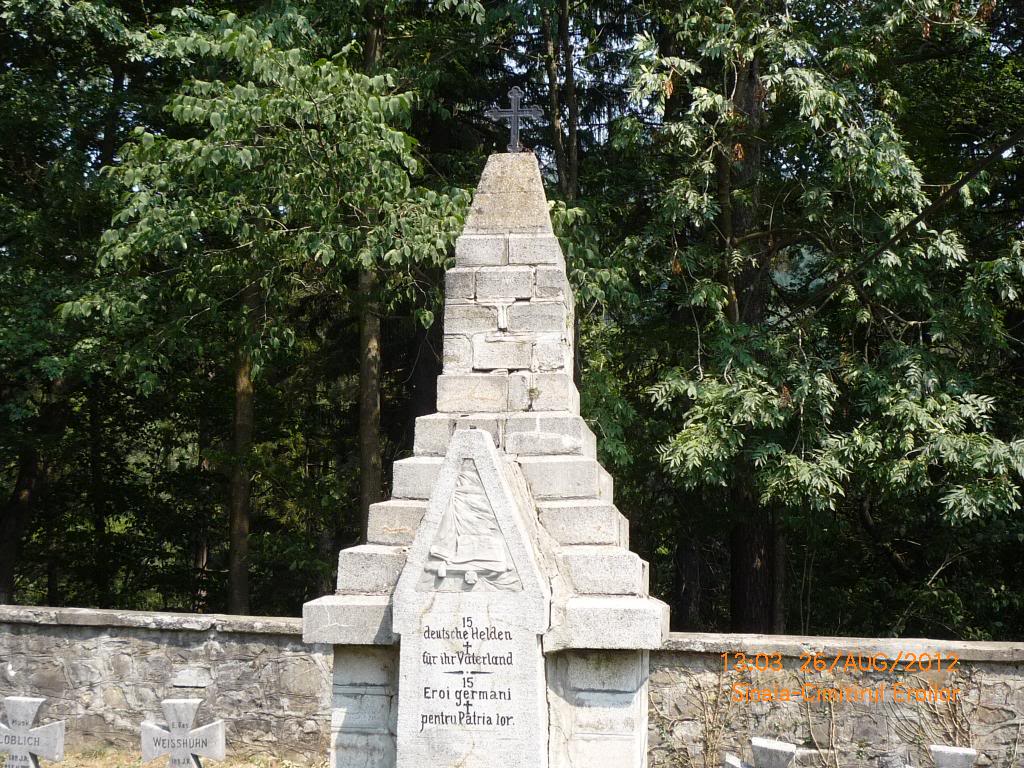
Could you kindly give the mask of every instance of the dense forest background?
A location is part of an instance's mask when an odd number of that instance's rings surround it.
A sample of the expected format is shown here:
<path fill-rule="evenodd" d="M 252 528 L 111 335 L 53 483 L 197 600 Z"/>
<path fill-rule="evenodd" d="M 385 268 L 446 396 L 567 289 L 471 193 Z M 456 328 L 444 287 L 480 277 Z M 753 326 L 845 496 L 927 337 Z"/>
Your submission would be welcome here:
<path fill-rule="evenodd" d="M 391 462 L 410 453 L 414 416 L 434 411 L 444 267 L 487 154 L 504 149 L 505 131 L 482 116 L 516 84 L 548 117 L 526 128 L 523 141 L 539 155 L 577 296 L 577 365 L 583 405 L 639 553 L 652 562 L 653 591 L 672 605 L 674 629 L 1018 639 L 1024 635 L 1024 423 L 1024 5 L 992 0 L 768 0 L 479 2 L 475 0 L 233 3 L 91 0 L 2 0 L 0 25 L 0 602 L 297 615 L 303 602 L 331 590 L 337 549 L 359 542 L 367 503 L 386 495 Z"/>

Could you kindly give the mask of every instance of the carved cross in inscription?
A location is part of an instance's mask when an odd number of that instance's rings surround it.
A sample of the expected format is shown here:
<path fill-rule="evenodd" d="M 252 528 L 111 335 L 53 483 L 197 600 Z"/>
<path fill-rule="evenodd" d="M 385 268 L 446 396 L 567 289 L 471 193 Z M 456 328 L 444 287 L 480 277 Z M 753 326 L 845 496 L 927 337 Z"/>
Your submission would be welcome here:
<path fill-rule="evenodd" d="M 0 753 L 7 753 L 6 768 L 39 768 L 38 756 L 53 761 L 63 760 L 65 723 L 61 721 L 33 728 L 39 709 L 46 699 L 23 697 L 7 697 L 3 700 L 7 724 L 0 723 Z"/>
<path fill-rule="evenodd" d="M 170 758 L 168 765 L 172 768 L 202 768 L 199 756 L 220 760 L 225 759 L 226 747 L 224 720 L 219 720 L 198 728 L 192 728 L 198 709 L 202 703 L 202 699 L 169 699 L 162 702 L 162 708 L 167 724 L 166 730 L 152 722 L 143 722 L 141 734 L 143 762 L 148 762 L 166 753 Z"/>
<path fill-rule="evenodd" d="M 471 645 L 468 640 L 464 643 L 463 647 L 464 651 L 468 654 L 470 650 L 471 646 Z"/>
<path fill-rule="evenodd" d="M 514 86 L 508 93 L 511 105 L 511 109 L 493 108 L 486 111 L 485 116 L 493 120 L 505 120 L 509 122 L 511 135 L 507 148 L 509 152 L 521 152 L 522 148 L 519 141 L 520 119 L 526 117 L 536 119 L 543 117 L 543 113 L 539 107 L 533 106 L 522 108 L 520 103 L 524 93 L 518 86 Z"/>

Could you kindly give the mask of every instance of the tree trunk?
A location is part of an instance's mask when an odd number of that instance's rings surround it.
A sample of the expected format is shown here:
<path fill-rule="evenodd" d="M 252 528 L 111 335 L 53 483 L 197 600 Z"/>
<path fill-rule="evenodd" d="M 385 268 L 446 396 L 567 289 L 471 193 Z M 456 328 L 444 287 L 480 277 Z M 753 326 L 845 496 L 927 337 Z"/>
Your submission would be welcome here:
<path fill-rule="evenodd" d="M 369 506 L 381 499 L 382 465 L 380 437 L 381 330 L 378 275 L 371 269 L 365 269 L 359 273 L 359 291 L 363 301 L 360 328 L 360 342 L 361 358 L 359 388 L 360 501 L 361 541 L 367 541 Z M 381 10 L 376 3 L 371 2 L 366 9 L 368 28 L 364 51 L 364 69 L 368 75 L 374 73 L 379 65 L 383 35 L 383 20 L 380 16 Z"/>
<path fill-rule="evenodd" d="M 571 202 L 576 198 L 578 187 L 579 164 L 578 157 L 578 137 L 579 111 L 577 97 L 574 64 L 574 48 L 572 42 L 570 23 L 570 8 L 568 0 L 561 0 L 559 8 L 559 29 L 560 45 L 563 58 L 565 99 L 568 112 L 567 163 L 568 176 L 566 198 Z"/>
<path fill-rule="evenodd" d="M 209 463 L 206 453 L 210 440 L 207 419 L 200 412 L 197 429 L 197 476 L 199 481 L 200 497 L 197 504 L 204 508 L 195 522 L 195 527 L 192 533 L 192 611 L 198 613 L 206 612 L 208 605 L 207 573 L 209 554 L 209 531 L 208 518 L 205 512 L 205 506 L 214 498 L 209 479 Z"/>
<path fill-rule="evenodd" d="M 26 448 L 21 452 L 14 490 L 0 513 L 0 604 L 13 604 L 15 600 L 15 575 L 21 539 L 38 499 L 44 471 L 44 467 L 40 454 L 33 448 Z"/>
<path fill-rule="evenodd" d="M 123 61 L 118 60 L 111 64 L 111 78 L 112 84 L 109 104 L 108 104 L 99 159 L 101 166 L 109 166 L 113 164 L 117 148 L 119 121 L 126 81 Z"/>
<path fill-rule="evenodd" d="M 700 615 L 702 598 L 701 561 L 699 548 L 697 543 L 689 532 L 679 531 L 673 558 L 673 587 L 671 601 L 672 631 L 701 631 Z"/>
<path fill-rule="evenodd" d="M 112 566 L 115 554 L 107 524 L 107 494 L 102 449 L 105 442 L 98 414 L 99 405 L 103 398 L 101 389 L 94 385 L 89 391 L 88 414 L 88 425 L 90 446 L 89 453 L 89 467 L 90 477 L 88 496 L 94 533 L 93 551 L 94 559 L 91 576 L 95 586 L 98 606 L 104 609 L 113 607 L 113 592 L 114 570 Z"/>
<path fill-rule="evenodd" d="M 251 483 L 249 460 L 254 434 L 254 389 L 252 379 L 252 358 L 249 349 L 252 334 L 246 334 L 237 357 L 235 384 L 235 409 L 233 429 L 233 464 L 230 485 L 228 611 L 235 614 L 248 614 L 250 610 L 249 567 L 249 546 Z M 246 324 L 249 328 L 254 324 L 259 302 L 257 285 L 252 283 L 242 290 L 246 314 Z"/>
<path fill-rule="evenodd" d="M 560 95 L 560 82 L 558 74 L 559 53 L 551 18 L 550 12 L 545 10 L 542 21 L 542 27 L 545 43 L 545 68 L 549 91 L 549 108 L 552 139 L 560 192 L 567 198 L 569 194 L 569 173 L 562 126 Z"/>
<path fill-rule="evenodd" d="M 730 494 L 733 518 L 730 536 L 731 626 L 735 632 L 771 633 L 784 624 L 784 589 L 785 549 L 773 515 L 760 504 L 750 469 L 743 458 L 737 465 Z M 721 209 L 719 230 L 728 265 L 732 260 L 727 256 L 739 239 L 756 228 L 759 213 L 761 160 L 760 130 L 762 114 L 759 94 L 759 65 L 755 58 L 735 74 L 734 103 L 743 120 L 735 135 L 725 139 L 718 153 L 718 198 Z M 734 323 L 758 324 L 763 321 L 766 308 L 764 279 L 768 273 L 767 265 L 754 260 L 737 272 L 728 271 L 725 281 L 729 291 L 728 317 Z M 772 257 L 773 250 L 767 245 L 760 255 L 761 262 Z M 741 197 L 734 196 L 738 190 L 744 193 Z"/>
<path fill-rule="evenodd" d="M 375 272 L 364 270 L 359 276 L 359 290 L 364 302 L 362 311 L 360 340 L 361 358 L 359 389 L 360 495 L 361 527 L 362 541 L 367 539 L 369 506 L 381 499 L 382 461 L 380 447 L 380 389 L 381 367 L 381 336 L 380 305 L 377 297 L 379 282 Z"/>
<path fill-rule="evenodd" d="M 774 539 L 772 545 L 772 634 L 784 634 L 786 630 L 785 614 L 786 610 L 786 546 L 785 535 L 779 520 L 773 515 L 773 527 Z"/>

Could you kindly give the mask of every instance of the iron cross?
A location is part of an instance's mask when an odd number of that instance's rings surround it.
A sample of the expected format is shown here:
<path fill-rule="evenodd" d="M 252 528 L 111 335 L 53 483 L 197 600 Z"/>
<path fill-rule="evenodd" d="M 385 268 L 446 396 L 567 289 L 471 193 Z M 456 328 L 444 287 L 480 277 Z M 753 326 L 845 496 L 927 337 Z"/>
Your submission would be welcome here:
<path fill-rule="evenodd" d="M 169 699 L 162 702 L 162 708 L 167 724 L 167 730 L 150 721 L 142 722 L 141 733 L 143 762 L 148 762 L 164 754 L 170 755 L 169 768 L 202 768 L 199 755 L 216 760 L 224 760 L 226 752 L 225 728 L 223 719 L 198 728 L 192 728 L 198 709 L 202 703 L 202 699 Z"/>
<path fill-rule="evenodd" d="M 53 761 L 63 760 L 65 723 L 61 721 L 33 728 L 39 709 L 46 699 L 23 697 L 7 697 L 3 700 L 7 723 L 0 723 L 0 753 L 7 753 L 6 768 L 39 768 L 38 756 Z"/>
<path fill-rule="evenodd" d="M 508 93 L 511 105 L 511 109 L 493 108 L 486 111 L 485 116 L 493 120 L 509 120 L 511 134 L 510 141 L 507 148 L 509 152 L 521 152 L 522 148 L 519 141 L 520 119 L 526 117 L 536 119 L 543 117 L 543 113 L 539 107 L 533 106 L 522 108 L 520 103 L 524 93 L 518 86 L 514 86 Z"/>

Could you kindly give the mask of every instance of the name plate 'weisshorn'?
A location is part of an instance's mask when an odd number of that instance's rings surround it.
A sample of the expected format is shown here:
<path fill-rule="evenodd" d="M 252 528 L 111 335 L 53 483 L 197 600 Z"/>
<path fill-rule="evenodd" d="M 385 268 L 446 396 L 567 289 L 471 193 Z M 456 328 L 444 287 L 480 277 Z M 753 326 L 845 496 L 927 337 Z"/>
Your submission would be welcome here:
<path fill-rule="evenodd" d="M 167 724 L 166 729 L 152 722 L 143 722 L 141 728 L 142 751 L 143 761 L 148 762 L 162 755 L 169 755 L 169 768 L 201 768 L 200 756 L 222 761 L 226 754 L 225 721 L 219 720 L 198 728 L 192 728 L 198 710 L 202 703 L 202 699 L 169 699 L 162 702 L 162 708 Z"/>

